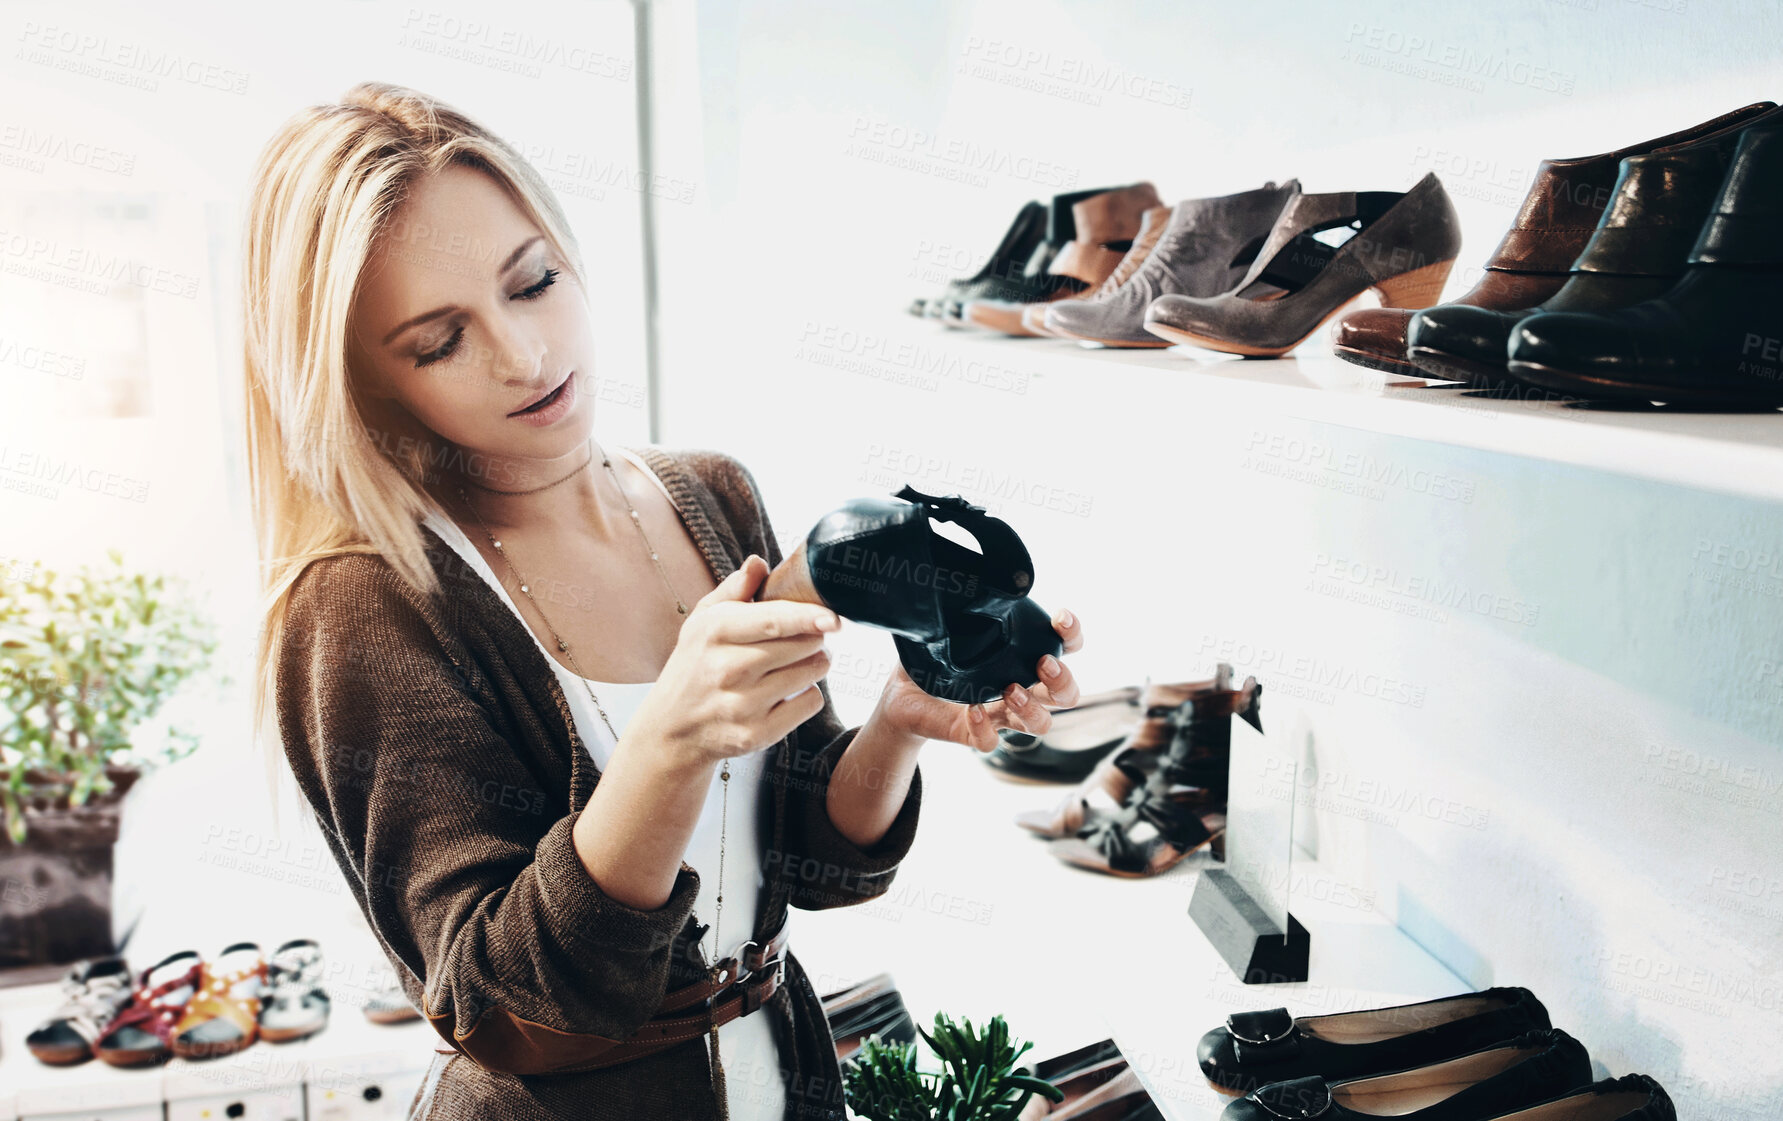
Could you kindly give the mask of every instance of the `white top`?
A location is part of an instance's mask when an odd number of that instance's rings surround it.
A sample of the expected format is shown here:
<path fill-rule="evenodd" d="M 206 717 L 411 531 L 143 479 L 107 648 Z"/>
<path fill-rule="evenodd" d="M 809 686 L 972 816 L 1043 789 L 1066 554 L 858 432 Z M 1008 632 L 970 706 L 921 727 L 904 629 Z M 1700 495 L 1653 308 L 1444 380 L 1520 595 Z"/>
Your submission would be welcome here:
<path fill-rule="evenodd" d="M 767 840 L 760 804 L 767 751 L 732 759 L 728 810 L 721 805 L 723 783 L 715 773 L 683 860 L 701 874 L 701 885 L 693 906 L 696 920 L 710 928 L 713 921 L 712 901 L 717 883 L 721 812 L 728 819 L 724 868 L 723 954 L 714 954 L 712 930 L 707 929 L 700 944 L 707 961 L 739 953 L 749 939 L 763 882 L 762 866 Z M 780 1121 L 786 1109 L 780 1057 L 766 1014 L 756 1013 L 736 1019 L 718 1029 L 732 1121 Z M 527 631 L 558 677 L 574 718 L 576 732 L 598 767 L 606 767 L 616 743 L 588 695 L 591 688 L 620 735 L 655 682 L 611 683 L 582 678 L 556 660 L 527 626 Z M 484 558 L 455 523 L 432 512 L 422 521 L 461 555 L 525 623 L 515 603 Z M 620 448 L 615 452 L 636 465 L 672 501 L 665 485 L 640 458 Z"/>

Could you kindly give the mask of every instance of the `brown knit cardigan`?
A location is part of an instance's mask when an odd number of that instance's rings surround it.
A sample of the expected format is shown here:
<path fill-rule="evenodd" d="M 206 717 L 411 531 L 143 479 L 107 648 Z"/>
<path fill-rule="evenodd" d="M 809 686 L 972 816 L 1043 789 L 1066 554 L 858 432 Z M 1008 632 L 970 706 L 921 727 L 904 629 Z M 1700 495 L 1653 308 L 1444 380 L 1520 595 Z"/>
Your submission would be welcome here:
<path fill-rule="evenodd" d="M 581 1033 L 624 1039 L 651 1015 L 665 992 L 701 978 L 700 925 L 692 916 L 699 875 L 684 862 L 667 903 L 643 912 L 606 896 L 575 855 L 571 827 L 601 775 L 577 735 L 557 677 L 522 621 L 451 547 L 422 527 L 444 594 L 426 598 L 410 588 L 381 556 L 362 553 L 313 561 L 292 586 L 277 664 L 276 703 L 285 754 L 355 897 L 413 1002 L 466 1053 L 438 1056 L 411 1108 L 411 1117 L 707 1121 L 718 1114 L 703 1038 L 616 1067 L 575 1073 L 530 1074 L 515 1041 L 545 1036 L 556 1050 Z M 920 772 L 886 837 L 865 851 L 841 835 L 827 815 L 827 777 L 855 731 L 841 728 L 824 684 L 824 709 L 771 749 L 761 811 L 771 816 L 754 938 L 765 943 L 792 907 L 814 910 L 858 903 L 883 894 L 913 839 L 921 796 Z M 720 580 L 753 551 L 776 565 L 781 554 L 750 472 L 723 453 L 635 448 L 663 481 L 687 530 Z M 788 1121 L 843 1118 L 838 1065 L 819 999 L 796 958 L 788 956 L 783 989 L 755 1015 L 769 1015 L 780 1052 Z"/>

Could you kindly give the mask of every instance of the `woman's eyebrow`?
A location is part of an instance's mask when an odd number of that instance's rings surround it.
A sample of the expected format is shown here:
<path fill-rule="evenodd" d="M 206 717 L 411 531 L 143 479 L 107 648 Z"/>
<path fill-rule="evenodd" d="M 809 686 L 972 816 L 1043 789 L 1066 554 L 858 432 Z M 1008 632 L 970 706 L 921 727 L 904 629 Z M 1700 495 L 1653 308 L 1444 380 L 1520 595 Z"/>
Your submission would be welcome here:
<path fill-rule="evenodd" d="M 383 344 L 387 345 L 408 329 L 450 313 L 454 309 L 448 305 L 410 318 L 397 325 L 383 338 Z M 528 249 L 542 239 L 543 235 L 534 235 L 516 247 L 503 263 L 498 271 L 497 275 L 504 274 L 514 266 Z"/>

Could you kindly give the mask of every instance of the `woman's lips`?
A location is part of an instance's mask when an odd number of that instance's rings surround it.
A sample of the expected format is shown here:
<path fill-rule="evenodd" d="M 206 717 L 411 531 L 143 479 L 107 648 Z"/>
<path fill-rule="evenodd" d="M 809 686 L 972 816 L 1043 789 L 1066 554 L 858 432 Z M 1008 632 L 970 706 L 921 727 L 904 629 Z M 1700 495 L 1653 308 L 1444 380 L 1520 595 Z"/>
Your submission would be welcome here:
<path fill-rule="evenodd" d="M 565 416 L 575 401 L 575 376 L 573 371 L 560 385 L 523 409 L 508 414 L 510 418 L 537 426 L 549 425 Z"/>

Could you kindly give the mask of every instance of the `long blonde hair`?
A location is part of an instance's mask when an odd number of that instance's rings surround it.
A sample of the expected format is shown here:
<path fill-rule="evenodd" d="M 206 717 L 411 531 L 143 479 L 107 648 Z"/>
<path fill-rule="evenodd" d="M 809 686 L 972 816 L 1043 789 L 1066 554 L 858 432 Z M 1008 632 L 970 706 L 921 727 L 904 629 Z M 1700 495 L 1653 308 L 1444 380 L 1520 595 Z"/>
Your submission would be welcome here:
<path fill-rule="evenodd" d="M 351 377 L 348 360 L 353 301 L 368 256 L 417 179 L 455 164 L 478 168 L 503 186 L 579 276 L 583 275 L 577 246 L 555 196 L 534 169 L 510 145 L 441 101 L 405 87 L 367 81 L 352 87 L 337 103 L 306 108 L 285 122 L 258 160 L 247 210 L 243 280 L 247 464 L 262 576 L 261 620 L 253 690 L 253 719 L 262 736 L 271 736 L 276 665 L 289 589 L 310 561 L 346 553 L 381 553 L 406 582 L 430 595 L 439 590 L 418 522 L 440 506 L 420 482 L 449 449 L 418 424 L 398 433 L 374 430 Z"/>

